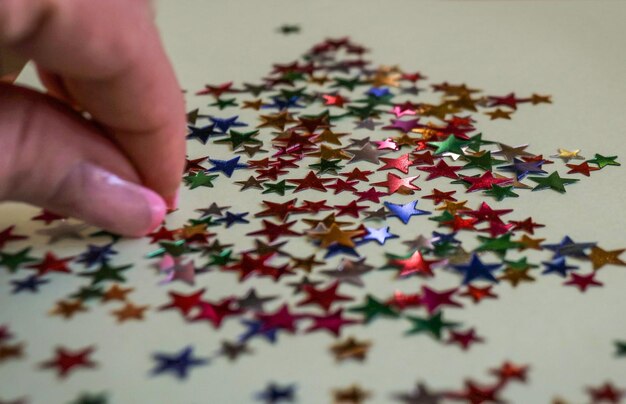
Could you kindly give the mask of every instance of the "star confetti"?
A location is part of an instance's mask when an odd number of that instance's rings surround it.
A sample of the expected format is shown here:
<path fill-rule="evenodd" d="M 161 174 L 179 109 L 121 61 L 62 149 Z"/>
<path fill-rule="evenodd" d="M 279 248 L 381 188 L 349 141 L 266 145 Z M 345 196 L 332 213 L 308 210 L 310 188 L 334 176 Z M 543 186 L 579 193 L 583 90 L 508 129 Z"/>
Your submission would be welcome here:
<path fill-rule="evenodd" d="M 181 382 L 208 365 L 224 378 L 221 388 L 242 394 L 229 400 L 271 403 L 322 400 L 325 393 L 336 403 L 389 402 L 438 404 L 449 401 L 479 403 L 512 401 L 506 396 L 512 384 L 534 383 L 537 392 L 547 381 L 530 379 L 529 373 L 543 363 L 522 364 L 505 359 L 482 378 L 475 371 L 451 386 L 440 380 L 419 380 L 393 392 L 361 378 L 363 369 L 375 376 L 390 348 L 407 363 L 420 362 L 404 341 L 450 351 L 443 367 L 462 365 L 463 353 L 491 349 L 503 342 L 471 314 L 482 309 L 485 321 L 498 320 L 499 327 L 516 331 L 507 306 L 510 290 L 561 288 L 573 299 L 592 298 L 618 288 L 625 247 L 601 225 L 587 222 L 580 195 L 586 195 L 598 211 L 619 191 L 618 183 L 605 183 L 604 193 L 587 187 L 590 181 L 620 178 L 619 156 L 592 135 L 584 145 L 604 146 L 605 151 L 553 148 L 555 155 L 527 144 L 525 131 L 506 130 L 531 117 L 534 107 L 550 115 L 552 96 L 530 91 L 492 93 L 486 81 L 483 90 L 455 81 L 430 82 L 425 72 L 370 62 L 367 48 L 346 37 L 326 39 L 307 50 L 301 59 L 273 64 L 268 73 L 251 82 L 215 82 L 184 91 L 191 107 L 181 132 L 189 145 L 181 169 L 180 207 L 171 209 L 146 237 L 132 241 L 44 209 L 28 213 L 22 223 L 8 214 L 0 233 L 0 280 L 21 314 L 13 317 L 13 302 L 8 300 L 9 319 L 16 326 L 0 325 L 0 363 L 10 375 L 39 348 L 48 349 L 39 335 L 22 335 L 25 322 L 36 324 L 43 317 L 41 335 L 57 346 L 50 357 L 36 362 L 62 379 L 87 369 L 107 381 L 109 369 L 120 369 L 119 354 L 144 367 L 150 383 L 167 383 L 166 374 Z M 593 378 L 609 371 L 598 367 L 579 392 L 592 402 L 619 402 L 624 396 L 624 386 Z M 284 358 L 299 371 L 315 363 L 315 370 L 337 378 L 339 388 L 303 379 L 279 383 Z M 72 339 L 89 337 L 82 328 L 92 326 L 103 336 L 120 334 L 133 347 L 134 329 L 141 331 L 142 349 L 124 350 L 115 338 L 97 338 L 78 349 L 64 347 Z M 110 392 L 72 390 L 69 396 L 82 404 L 118 400 L 113 384 Z M 290 22 L 276 27 L 276 40 L 292 42 L 301 26 Z M 626 353 L 625 335 L 611 335 L 615 352 L 596 353 L 621 359 Z M 536 305 L 550 305 L 562 294 L 534 295 Z M 245 365 L 264 380 L 251 391 Z M 583 243 L 563 234 L 573 222 L 586 225 L 572 230 Z M 210 388 L 199 401 L 220 401 Z M 311 334 L 327 339 L 322 353 Z M 197 349 L 188 339 L 196 334 L 203 338 Z M 621 212 L 608 212 L 618 228 Z M 131 380 L 134 367 L 125 366 L 123 375 Z M 57 332 L 46 332 L 48 322 L 59 325 Z M 227 379 L 231 370 L 241 377 L 236 383 Z M 597 306 L 598 318 L 612 307 Z M 96 357 L 96 345 L 110 354 Z M 260 19 L 245 28 L 258 29 Z M 35 394 L 24 389 L 25 401 Z M 156 343 L 167 335 L 167 345 Z"/>

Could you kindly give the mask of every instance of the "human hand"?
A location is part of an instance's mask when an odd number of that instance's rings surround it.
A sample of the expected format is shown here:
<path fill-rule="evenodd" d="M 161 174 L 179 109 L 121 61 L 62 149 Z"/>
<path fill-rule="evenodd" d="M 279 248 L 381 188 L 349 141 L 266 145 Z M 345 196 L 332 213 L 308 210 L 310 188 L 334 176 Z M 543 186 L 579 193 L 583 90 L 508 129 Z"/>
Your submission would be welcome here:
<path fill-rule="evenodd" d="M 0 83 L 0 200 L 14 200 L 28 202 L 60 214 L 76 217 L 116 233 L 132 236 L 144 235 L 160 224 L 168 207 L 175 207 L 185 155 L 185 114 L 183 97 L 171 66 L 162 47 L 147 0 L 0 0 L 0 45 L 35 62 L 41 79 L 49 96 L 7 83 Z M 73 110 L 70 105 L 89 114 L 90 120 Z"/>

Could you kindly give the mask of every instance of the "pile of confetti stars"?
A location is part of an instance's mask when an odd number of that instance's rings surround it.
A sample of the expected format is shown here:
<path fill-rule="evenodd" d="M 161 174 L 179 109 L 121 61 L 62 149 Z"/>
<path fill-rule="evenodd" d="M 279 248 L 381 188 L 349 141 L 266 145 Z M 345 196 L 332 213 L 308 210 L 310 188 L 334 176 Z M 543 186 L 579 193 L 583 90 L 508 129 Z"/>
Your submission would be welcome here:
<path fill-rule="evenodd" d="M 111 313 L 120 323 L 177 314 L 187 324 L 207 323 L 217 331 L 226 320 L 241 323 L 241 334 L 235 341 L 225 341 L 211 353 L 197 353 L 193 346 L 183 344 L 179 351 L 154 352 L 151 376 L 189 377 L 191 372 L 216 360 L 244 360 L 258 339 L 278 343 L 284 334 L 328 333 L 336 338 L 328 350 L 337 361 L 364 361 L 373 342 L 356 337 L 360 327 L 375 326 L 384 319 L 406 323 L 406 333 L 466 350 L 487 340 L 469 323 L 447 317 L 450 310 L 497 300 L 498 284 L 525 285 L 543 276 L 563 277 L 563 285 L 584 291 L 603 286 L 598 271 L 609 266 L 624 266 L 620 250 L 606 250 L 594 242 L 576 242 L 568 237 L 549 243 L 538 234 L 544 226 L 499 204 L 533 191 L 560 192 L 598 171 L 618 166 L 617 157 L 597 153 L 586 159 L 579 150 L 558 149 L 557 155 L 532 154 L 527 145 L 512 146 L 484 138 L 473 118 L 482 113 L 491 119 L 510 119 L 518 108 L 551 103 L 551 96 L 533 94 L 527 97 L 486 95 L 463 84 L 424 84 L 427 77 L 391 66 L 374 67 L 363 58 L 368 50 L 346 39 L 326 40 L 307 52 L 301 61 L 274 65 L 272 72 L 259 83 L 208 85 L 195 96 L 209 96 L 211 111 L 192 110 L 188 115 L 188 141 L 202 154 L 186 160 L 183 197 L 200 191 L 206 204 L 180 228 L 165 224 L 147 236 L 146 265 L 156 268 L 155 285 L 126 285 L 126 272 L 144 263 L 119 263 L 115 256 L 122 239 L 44 210 L 32 219 L 43 223 L 36 236 L 48 237 L 50 244 L 61 245 L 68 240 L 90 240 L 82 254 L 67 257 L 31 244 L 15 225 L 0 231 L 0 267 L 7 269 L 14 295 L 34 293 L 69 274 L 88 279 L 86 284 L 54 304 L 48 314 L 64 319 L 87 314 L 98 302 L 118 305 Z M 510 382 L 526 382 L 530 366 L 505 361 L 480 382 L 469 378 L 463 386 L 435 392 L 423 381 L 403 392 L 374 392 L 358 385 L 337 387 L 329 400 L 339 403 L 365 403 L 376 394 L 403 403 L 438 403 L 447 400 L 472 403 L 498 402 Z M 80 369 L 98 369 L 97 346 L 59 347 L 36 366 L 65 378 Z M 255 278 L 268 277 L 284 288 L 284 296 L 263 295 L 253 287 L 245 294 L 210 300 L 207 290 L 208 279 L 221 272 L 253 285 Z M 250 399 L 270 403 L 296 401 L 298 382 L 283 384 L 269 381 L 265 389 L 251 388 Z M 25 342 L 15 342 L 8 325 L 0 327 L 0 366 L 24 358 Z M 620 402 L 626 388 L 603 380 L 596 385 L 582 387 L 592 402 Z M 219 188 L 238 186 L 247 207 L 258 206 L 255 212 L 239 212 L 211 201 Z M 379 297 L 367 292 L 366 276 L 376 270 L 390 273 L 389 295 Z M 130 296 L 138 288 L 158 288 L 164 299 L 158 308 L 138 303 Z M 388 240 L 400 238 L 391 229 L 407 226 L 421 230 L 430 226 L 436 230 L 387 245 Z M 116 392 L 81 393 L 75 403 L 106 403 Z M 433 288 L 428 282 L 444 272 L 457 275 L 448 289 Z M 395 282 L 416 278 L 422 283 L 411 294 L 394 290 Z M 371 265 L 373 244 L 383 249 L 383 266 Z M 188 294 L 167 290 L 172 283 L 189 285 Z M 530 250 L 545 254 L 545 260 L 532 263 L 527 254 Z M 616 356 L 626 356 L 626 341 L 616 341 Z M 481 202 L 469 206 L 463 195 L 480 195 Z M 256 121 L 242 120 L 243 109 L 258 114 Z M 237 234 L 237 243 L 224 242 L 223 234 Z M 299 193 L 318 196 L 301 200 Z M 348 132 L 337 127 L 353 125 Z M 344 335 L 347 327 L 354 335 Z"/>

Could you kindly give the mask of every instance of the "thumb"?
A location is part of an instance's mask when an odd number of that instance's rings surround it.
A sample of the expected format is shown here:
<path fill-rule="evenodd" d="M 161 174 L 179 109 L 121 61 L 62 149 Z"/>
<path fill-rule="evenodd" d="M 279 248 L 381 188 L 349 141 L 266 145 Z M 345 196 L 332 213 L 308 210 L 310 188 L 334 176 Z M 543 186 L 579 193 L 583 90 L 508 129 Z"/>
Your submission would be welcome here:
<path fill-rule="evenodd" d="M 131 236 L 140 236 L 150 232 L 162 222 L 166 211 L 165 203 L 158 194 L 140 185 L 139 176 L 129 161 L 110 139 L 89 122 L 59 103 L 39 93 L 9 85 L 0 83 L 0 200 L 13 200 L 31 203 L 60 214 L 72 216 L 119 234 Z"/>

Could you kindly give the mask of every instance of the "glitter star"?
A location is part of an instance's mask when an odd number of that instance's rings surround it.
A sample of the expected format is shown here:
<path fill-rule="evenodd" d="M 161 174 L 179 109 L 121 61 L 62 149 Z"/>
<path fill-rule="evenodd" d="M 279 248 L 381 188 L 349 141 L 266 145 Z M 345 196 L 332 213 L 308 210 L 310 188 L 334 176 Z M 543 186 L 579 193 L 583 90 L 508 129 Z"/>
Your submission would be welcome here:
<path fill-rule="evenodd" d="M 296 222 L 295 221 L 278 224 L 273 223 L 267 220 L 262 220 L 263 228 L 264 229 L 253 232 L 247 234 L 250 235 L 262 235 L 266 236 L 270 243 L 281 237 L 288 236 L 299 236 L 300 234 L 290 229 Z"/>
<path fill-rule="evenodd" d="M 209 118 L 216 129 L 220 131 L 219 133 L 226 135 L 225 134 L 229 131 L 231 127 L 240 127 L 247 126 L 247 124 L 238 121 L 239 116 L 235 116 L 228 118 L 219 118 L 211 116 Z"/>
<path fill-rule="evenodd" d="M 389 232 L 389 226 L 378 229 L 369 227 L 366 227 L 367 234 L 364 235 L 362 239 L 364 241 L 376 241 L 378 244 L 383 245 L 385 244 L 386 240 L 396 238 L 398 238 L 398 236 Z"/>
<path fill-rule="evenodd" d="M 221 139 L 215 141 L 215 143 L 225 143 L 227 142 L 231 144 L 233 150 L 235 150 L 241 146 L 245 144 L 262 144 L 263 142 L 253 137 L 257 136 L 260 132 L 257 130 L 245 132 L 241 132 L 234 130 L 230 130 L 230 137 Z"/>
<path fill-rule="evenodd" d="M 190 371 L 193 367 L 202 366 L 208 364 L 208 359 L 193 357 L 193 346 L 186 346 L 177 354 L 154 353 L 152 357 L 157 363 L 150 373 L 154 376 L 166 373 L 171 374 L 179 379 L 186 379 Z"/>
<path fill-rule="evenodd" d="M 413 190 L 420 190 L 420 188 L 412 183 L 420 176 L 413 176 L 402 178 L 392 173 L 387 173 L 387 180 L 385 181 L 374 183 L 372 185 L 380 187 L 386 187 L 388 190 L 388 194 L 392 194 L 397 192 L 401 194 L 413 194 Z"/>
<path fill-rule="evenodd" d="M 518 146 L 511 146 L 501 143 L 497 143 L 499 149 L 491 154 L 495 155 L 499 155 L 505 157 L 509 161 L 513 161 L 515 157 L 519 156 L 524 157 L 533 157 L 533 155 L 525 150 L 528 146 L 527 144 Z"/>
<path fill-rule="evenodd" d="M 36 221 L 42 221 L 47 225 L 48 225 L 58 220 L 62 220 L 67 219 L 67 217 L 62 215 L 57 214 L 53 212 L 51 212 L 45 209 L 43 209 L 40 214 L 35 216 L 31 218 L 31 220 Z"/>
<path fill-rule="evenodd" d="M 596 246 L 596 243 L 591 242 L 579 243 L 574 242 L 569 236 L 565 236 L 560 243 L 556 244 L 545 244 L 541 246 L 554 252 L 555 256 L 569 256 L 583 259 L 587 258 L 586 250 Z"/>
<path fill-rule="evenodd" d="M 39 291 L 39 287 L 49 282 L 49 279 L 43 279 L 36 275 L 32 275 L 26 278 L 18 280 L 11 280 L 11 283 L 13 286 L 11 293 L 15 294 L 20 293 L 24 291 L 28 291 L 31 293 L 35 293 Z"/>
<path fill-rule="evenodd" d="M 231 177 L 233 175 L 234 171 L 240 169 L 249 167 L 245 164 L 240 164 L 239 161 L 240 157 L 238 156 L 229 160 L 225 160 L 209 159 L 209 161 L 213 166 L 206 171 L 209 172 L 220 172 L 224 173 L 227 177 Z"/>
<path fill-rule="evenodd" d="M 24 355 L 24 344 L 22 343 L 8 344 L 10 343 L 0 344 L 0 364 L 9 360 L 14 360 L 22 358 Z"/>
<path fill-rule="evenodd" d="M 242 313 L 236 306 L 236 301 L 233 297 L 228 297 L 216 302 L 206 301 L 200 301 L 198 304 L 198 311 L 196 315 L 189 319 L 194 322 L 203 321 L 207 321 L 215 328 L 219 328 L 225 318 Z"/>
<path fill-rule="evenodd" d="M 302 179 L 288 179 L 287 181 L 292 183 L 299 184 L 293 192 L 297 192 L 308 189 L 311 189 L 323 192 L 326 192 L 325 183 L 333 180 L 330 178 L 319 178 L 313 171 L 309 171 L 306 176 Z"/>
<path fill-rule="evenodd" d="M 428 181 L 436 178 L 443 177 L 454 179 L 460 177 L 455 173 L 463 168 L 459 166 L 450 166 L 443 160 L 439 160 L 439 162 L 434 166 L 418 167 L 418 169 L 423 171 L 430 172 L 426 179 Z"/>
<path fill-rule="evenodd" d="M 360 341 L 353 337 L 350 337 L 341 342 L 338 342 L 331 346 L 330 350 L 333 354 L 337 362 L 342 362 L 348 359 L 353 359 L 361 362 L 365 360 L 367 353 L 371 346 L 370 341 Z"/>
<path fill-rule="evenodd" d="M 53 244 L 63 240 L 69 239 L 74 240 L 80 240 L 85 237 L 80 233 L 89 226 L 85 224 L 71 224 L 67 222 L 60 222 L 56 227 L 37 230 L 36 233 L 39 234 L 44 235 L 49 237 L 48 244 Z"/>
<path fill-rule="evenodd" d="M 376 188 L 371 187 L 368 190 L 355 192 L 354 194 L 358 196 L 357 202 L 367 200 L 375 203 L 379 203 L 381 197 L 389 195 L 387 193 L 378 191 L 374 189 Z"/>
<path fill-rule="evenodd" d="M 556 170 L 547 177 L 527 177 L 532 181 L 539 184 L 533 188 L 533 191 L 549 188 L 554 190 L 560 193 L 565 193 L 566 191 L 564 185 L 575 183 L 579 181 L 578 179 L 562 178 Z"/>
<path fill-rule="evenodd" d="M 464 351 L 468 349 L 472 344 L 476 343 L 480 343 L 484 342 L 484 339 L 476 334 L 475 328 L 471 328 L 466 331 L 465 332 L 452 330 L 450 332 L 450 338 L 445 342 L 448 344 L 458 344 Z"/>
<path fill-rule="evenodd" d="M 343 230 L 334 222 L 328 229 L 317 231 L 310 231 L 309 235 L 320 240 L 320 247 L 324 248 L 335 243 L 348 247 L 354 247 L 355 245 L 353 238 L 360 236 L 363 232 L 360 230 Z"/>
<path fill-rule="evenodd" d="M 170 303 L 164 305 L 159 308 L 159 310 L 177 309 L 183 316 L 188 316 L 193 309 L 199 306 L 202 299 L 205 290 L 204 288 L 197 291 L 187 295 L 175 292 L 168 292 L 170 299 Z"/>
<path fill-rule="evenodd" d="M 15 227 L 16 226 L 12 225 L 0 231 L 0 250 L 4 248 L 7 243 L 15 241 L 23 240 L 28 238 L 27 236 L 21 235 L 13 234 L 13 231 Z"/>
<path fill-rule="evenodd" d="M 577 266 L 567 265 L 566 262 L 565 257 L 561 256 L 556 258 L 551 261 L 546 261 L 541 263 L 545 266 L 545 270 L 541 273 L 544 274 L 556 273 L 563 277 L 566 277 L 570 271 L 578 268 Z"/>
<path fill-rule="evenodd" d="M 464 154 L 462 148 L 466 146 L 468 142 L 460 139 L 455 136 L 450 135 L 443 141 L 436 141 L 428 142 L 428 145 L 437 147 L 434 154 L 439 155 L 446 153 Z"/>
<path fill-rule="evenodd" d="M 443 395 L 429 391 L 425 384 L 420 381 L 413 390 L 412 392 L 406 393 L 398 393 L 394 394 L 394 398 L 399 401 L 405 404 L 442 404 Z"/>
<path fill-rule="evenodd" d="M 264 311 L 264 304 L 276 299 L 278 296 L 261 296 L 257 295 L 256 290 L 252 288 L 247 292 L 246 296 L 239 298 L 237 301 L 238 307 L 244 310 Z"/>
<path fill-rule="evenodd" d="M 258 313 L 254 316 L 262 323 L 260 331 L 265 331 L 273 329 L 280 329 L 291 333 L 295 333 L 297 328 L 296 327 L 297 321 L 301 319 L 303 315 L 291 313 L 286 303 L 283 305 L 273 313 Z"/>
<path fill-rule="evenodd" d="M 493 276 L 492 272 L 500 268 L 503 264 L 483 264 L 477 255 L 473 253 L 471 260 L 468 264 L 460 265 L 455 265 L 454 268 L 464 275 L 463 284 L 468 284 L 473 281 L 479 279 L 483 279 L 495 283 L 499 281 Z"/>
<path fill-rule="evenodd" d="M 47 252 L 41 262 L 29 266 L 26 268 L 37 270 L 37 276 L 41 277 L 48 274 L 52 272 L 67 273 L 71 273 L 71 271 L 67 265 L 74 257 L 58 258 L 53 252 Z"/>
<path fill-rule="evenodd" d="M 423 333 L 427 333 L 434 337 L 435 339 L 440 340 L 442 336 L 442 332 L 444 329 L 457 327 L 460 324 L 453 322 L 444 321 L 442 312 L 439 312 L 427 318 L 412 316 L 407 316 L 407 318 L 412 324 L 414 326 L 405 333 L 408 335 Z"/>
<path fill-rule="evenodd" d="M 420 302 L 427 310 L 429 314 L 433 314 L 436 311 L 443 306 L 458 307 L 462 307 L 462 304 L 456 301 L 452 300 L 453 295 L 457 293 L 457 289 L 455 288 L 447 290 L 439 291 L 430 288 L 422 284 L 421 297 Z"/>
<path fill-rule="evenodd" d="M 524 178 L 529 174 L 546 174 L 547 172 L 542 169 L 543 161 L 532 161 L 528 162 L 515 158 L 513 160 L 513 164 L 503 166 L 498 168 L 499 170 L 511 172 L 515 174 L 518 180 L 522 180 Z"/>
<path fill-rule="evenodd" d="M 234 213 L 230 212 L 226 212 L 225 216 L 218 219 L 215 223 L 224 223 L 226 228 L 230 228 L 235 223 L 246 224 L 250 222 L 244 218 L 249 214 L 249 212 L 239 213 Z"/>
<path fill-rule="evenodd" d="M 111 301 L 116 301 L 127 302 L 127 295 L 135 289 L 131 288 L 124 288 L 117 284 L 112 284 L 109 288 L 102 296 L 102 302 L 105 303 Z"/>
<path fill-rule="evenodd" d="M 117 319 L 118 323 L 121 323 L 130 320 L 144 320 L 144 313 L 148 308 L 150 306 L 144 305 L 145 306 L 135 305 L 130 302 L 126 302 L 126 304 L 120 308 L 111 312 Z"/>
<path fill-rule="evenodd" d="M 368 294 L 366 296 L 366 300 L 363 305 L 351 308 L 349 311 L 363 314 L 365 324 L 369 323 L 380 316 L 392 318 L 396 318 L 400 315 L 397 312 L 386 304 L 381 302 L 372 296 Z"/>
<path fill-rule="evenodd" d="M 378 171 L 395 169 L 402 172 L 402 173 L 407 174 L 410 166 L 411 162 L 409 158 L 409 154 L 405 154 L 397 158 L 386 158 L 382 157 L 379 159 L 385 163 L 383 166 L 378 169 Z"/>
<path fill-rule="evenodd" d="M 481 154 L 477 155 L 471 155 L 469 154 L 464 156 L 464 159 L 469 162 L 463 166 L 463 169 L 467 169 L 474 168 L 480 169 L 484 171 L 492 171 L 493 165 L 500 164 L 506 162 L 503 160 L 498 160 L 493 158 L 490 151 L 486 151 Z"/>
<path fill-rule="evenodd" d="M 620 249 L 608 251 L 596 246 L 593 246 L 589 255 L 588 254 L 588 258 L 592 263 L 594 270 L 597 270 L 607 265 L 626 266 L 626 262 L 622 261 L 619 257 L 626 249 Z"/>
<path fill-rule="evenodd" d="M 75 300 L 71 301 L 61 300 L 56 303 L 54 308 L 50 311 L 50 315 L 59 315 L 66 319 L 70 319 L 74 317 L 77 313 L 82 312 L 86 312 L 87 308 L 83 304 L 83 300 Z"/>
<path fill-rule="evenodd" d="M 626 394 L 626 391 L 617 388 L 612 385 L 612 383 L 606 382 L 601 386 L 596 388 L 592 387 L 587 388 L 587 392 L 591 398 L 592 402 L 596 403 L 605 402 L 613 403 L 617 403 L 621 402 L 622 397 Z"/>
<path fill-rule="evenodd" d="M 66 378 L 72 372 L 80 368 L 85 368 L 90 369 L 96 367 L 96 363 L 92 361 L 89 357 L 94 351 L 96 347 L 90 346 L 85 348 L 76 350 L 72 350 L 62 347 L 57 347 L 55 351 L 55 357 L 40 364 L 41 369 L 56 369 L 58 378 Z"/>
<path fill-rule="evenodd" d="M 601 169 L 607 166 L 620 166 L 621 164 L 615 161 L 617 157 L 618 156 L 613 156 L 607 157 L 599 154 L 595 154 L 594 159 L 587 160 L 587 163 L 591 163 L 597 165 L 599 169 Z"/>
<path fill-rule="evenodd" d="M 353 192 L 357 191 L 357 188 L 353 187 L 359 182 L 355 181 L 345 181 L 339 178 L 337 178 L 335 184 L 333 184 L 326 187 L 333 189 L 334 189 L 334 194 L 338 194 L 344 192 Z"/>
<path fill-rule="evenodd" d="M 473 403 L 497 403 L 504 402 L 497 396 L 502 387 L 501 383 L 494 386 L 482 386 L 470 380 L 465 380 L 465 391 L 461 392 L 451 392 L 446 394 L 448 398 L 456 400 L 462 400 Z"/>
<path fill-rule="evenodd" d="M 496 184 L 492 184 L 491 189 L 484 191 L 485 195 L 493 196 L 497 201 L 501 201 L 507 198 L 516 198 L 520 196 L 512 191 L 513 186 L 506 186 L 502 187 Z"/>
<path fill-rule="evenodd" d="M 25 264 L 35 262 L 38 260 L 30 255 L 29 254 L 33 247 L 27 247 L 14 253 L 11 253 L 0 251 L 0 267 L 5 266 L 10 273 L 14 273 L 21 267 Z"/>
<path fill-rule="evenodd" d="M 337 281 L 335 282 L 325 289 L 318 289 L 313 285 L 308 285 L 303 288 L 303 290 L 307 296 L 304 300 L 300 301 L 297 305 L 300 306 L 314 304 L 320 307 L 326 311 L 329 311 L 334 302 L 349 301 L 353 299 L 348 296 L 338 294 L 337 290 L 341 284 Z"/>
<path fill-rule="evenodd" d="M 340 389 L 333 390 L 334 404 L 360 404 L 362 403 L 371 396 L 370 392 L 363 389 L 357 385 L 353 385 L 348 387 Z"/>
<path fill-rule="evenodd" d="M 359 149 L 347 149 L 346 151 L 352 155 L 351 160 L 347 163 L 355 163 L 361 161 L 368 162 L 374 164 L 379 164 L 380 156 L 384 154 L 384 151 L 379 150 L 377 147 L 368 142 L 368 143 L 363 146 Z"/>
<path fill-rule="evenodd" d="M 297 187 L 293 186 L 287 185 L 285 180 L 282 180 L 273 184 L 268 182 L 261 185 L 266 189 L 262 193 L 264 194 L 275 193 L 281 196 L 284 196 L 286 191 L 294 189 Z M 247 188 L 246 185 L 242 190 Z M 253 186 L 256 187 L 256 185 Z"/>
<path fill-rule="evenodd" d="M 585 162 L 578 164 L 566 164 L 567 167 L 571 169 L 566 173 L 571 174 L 578 173 L 588 177 L 590 176 L 590 172 L 600 170 L 600 168 L 599 167 L 595 167 L 589 166 L 589 164 L 586 160 Z"/>
<path fill-rule="evenodd" d="M 431 212 L 416 209 L 416 206 L 419 200 L 415 200 L 406 204 L 396 204 L 389 202 L 385 202 L 384 205 L 390 212 L 389 216 L 393 216 L 398 218 L 405 224 L 407 224 L 412 216 L 427 215 Z"/>
<path fill-rule="evenodd" d="M 186 137 L 187 140 L 191 140 L 195 139 L 199 141 L 201 144 L 206 145 L 209 139 L 216 136 L 222 135 L 223 133 L 215 131 L 215 125 L 209 125 L 202 127 L 198 127 L 192 125 L 188 126 L 189 132 Z"/>
<path fill-rule="evenodd" d="M 499 178 L 493 176 L 492 172 L 488 171 L 477 177 L 461 176 L 462 180 L 469 183 L 470 185 L 467 190 L 467 192 L 473 192 L 473 191 L 489 189 L 494 185 L 506 185 L 510 184 L 514 180 L 507 178 Z"/>
<path fill-rule="evenodd" d="M 509 120 L 511 119 L 510 115 L 512 114 L 512 111 L 506 111 L 499 108 L 496 109 L 492 111 L 486 112 L 484 113 L 489 116 L 490 120 L 501 119 L 505 119 Z"/>
<path fill-rule="evenodd" d="M 530 367 L 526 365 L 518 365 L 508 361 L 506 361 L 498 368 L 490 370 L 490 373 L 496 376 L 502 382 L 508 382 L 512 380 L 515 380 L 523 382 L 527 381 L 527 373 Z"/>
<path fill-rule="evenodd" d="M 324 315 L 311 315 L 307 316 L 314 322 L 306 331 L 308 333 L 318 330 L 325 330 L 332 334 L 333 336 L 338 337 L 340 336 L 342 327 L 348 325 L 353 325 L 359 323 L 359 321 L 343 317 L 343 309 L 339 309 Z"/>
<path fill-rule="evenodd" d="M 423 196 L 423 199 L 431 199 L 435 205 L 437 205 L 443 201 L 456 201 L 456 199 L 452 195 L 456 193 L 456 191 L 453 191 L 443 192 L 435 188 L 430 195 Z"/>
<path fill-rule="evenodd" d="M 581 292 L 585 292 L 589 287 L 594 286 L 599 287 L 604 285 L 595 279 L 596 272 L 591 272 L 593 273 L 583 275 L 583 274 L 570 273 L 570 279 L 562 284 L 569 286 L 574 286 L 578 288 Z"/>
<path fill-rule="evenodd" d="M 363 287 L 364 283 L 361 276 L 371 271 L 373 267 L 365 263 L 365 259 L 363 258 L 357 261 L 353 261 L 346 259 L 342 260 L 338 267 L 336 269 L 324 270 L 320 272 L 329 277 L 336 279 L 340 282 L 346 283 L 358 287 Z"/>
<path fill-rule="evenodd" d="M 94 271 L 80 273 L 79 276 L 90 277 L 93 284 L 97 284 L 101 282 L 110 281 L 121 282 L 125 282 L 126 280 L 122 274 L 123 271 L 130 269 L 132 265 L 113 266 L 108 264 L 109 263 L 105 263 L 100 265 L 98 269 Z"/>
<path fill-rule="evenodd" d="M 566 163 L 573 159 L 580 160 L 584 160 L 585 158 L 584 157 L 579 155 L 580 151 L 580 149 L 578 149 L 571 151 L 565 149 L 559 148 L 558 150 L 558 154 L 552 155 L 549 157 L 556 158 L 560 158 Z"/>
<path fill-rule="evenodd" d="M 213 182 L 215 179 L 219 177 L 217 174 L 213 175 L 207 175 L 205 171 L 199 171 L 193 174 L 190 174 L 183 178 L 183 179 L 190 189 L 194 189 L 200 187 L 207 187 L 212 188 L 214 187 Z"/>
<path fill-rule="evenodd" d="M 275 383 L 269 383 L 267 387 L 262 391 L 256 394 L 256 399 L 263 401 L 267 404 L 272 404 L 282 402 L 295 402 L 296 397 L 295 392 L 296 386 L 292 384 L 290 385 L 281 386 Z"/>
<path fill-rule="evenodd" d="M 406 277 L 415 274 L 426 276 L 434 276 L 432 269 L 437 266 L 442 265 L 446 262 L 442 260 L 425 260 L 418 248 L 415 251 L 404 257 L 400 257 L 391 255 L 387 255 L 391 258 L 389 264 L 400 269 L 397 277 Z"/>
<path fill-rule="evenodd" d="M 484 299 L 489 298 L 494 299 L 498 297 L 491 290 L 493 287 L 493 285 L 483 287 L 479 287 L 469 284 L 464 292 L 459 295 L 465 297 L 471 298 L 474 303 L 478 303 Z"/>

